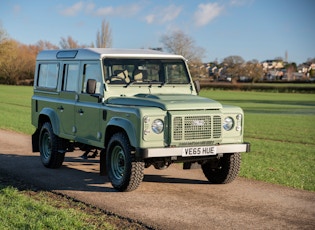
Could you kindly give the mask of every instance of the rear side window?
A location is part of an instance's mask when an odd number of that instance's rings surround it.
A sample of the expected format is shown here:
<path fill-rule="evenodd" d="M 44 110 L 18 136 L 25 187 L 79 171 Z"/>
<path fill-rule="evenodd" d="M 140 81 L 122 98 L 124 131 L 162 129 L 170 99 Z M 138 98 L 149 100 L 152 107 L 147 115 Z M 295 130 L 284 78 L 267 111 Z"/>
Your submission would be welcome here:
<path fill-rule="evenodd" d="M 78 85 L 79 67 L 79 65 L 74 63 L 72 64 L 64 64 L 64 84 L 62 89 L 68 91 L 77 91 Z"/>
<path fill-rule="evenodd" d="M 57 63 L 42 63 L 44 64 L 39 64 L 38 77 L 37 82 L 37 86 L 39 87 L 43 87 L 47 88 L 56 89 L 57 85 L 59 70 L 59 64 Z"/>

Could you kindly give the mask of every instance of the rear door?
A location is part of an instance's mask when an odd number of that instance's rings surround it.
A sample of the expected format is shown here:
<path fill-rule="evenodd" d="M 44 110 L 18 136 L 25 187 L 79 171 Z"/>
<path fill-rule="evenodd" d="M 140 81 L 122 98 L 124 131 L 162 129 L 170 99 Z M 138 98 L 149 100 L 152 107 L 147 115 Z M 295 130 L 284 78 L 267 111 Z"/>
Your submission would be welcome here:
<path fill-rule="evenodd" d="M 60 98 L 57 108 L 59 114 L 60 120 L 60 130 L 63 135 L 62 136 L 71 140 L 74 136 L 76 131 L 75 122 L 75 104 L 78 96 L 79 80 L 79 62 L 62 62 L 62 84 L 59 98 Z"/>

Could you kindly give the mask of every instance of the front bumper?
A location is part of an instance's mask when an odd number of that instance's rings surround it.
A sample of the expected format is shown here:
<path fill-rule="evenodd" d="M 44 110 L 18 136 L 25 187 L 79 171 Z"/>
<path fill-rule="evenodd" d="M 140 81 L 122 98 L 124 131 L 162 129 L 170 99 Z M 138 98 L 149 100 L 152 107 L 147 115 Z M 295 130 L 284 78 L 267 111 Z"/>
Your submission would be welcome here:
<path fill-rule="evenodd" d="M 182 156 L 183 151 L 190 147 L 170 147 L 166 148 L 155 148 L 141 149 L 137 149 L 137 155 L 141 158 L 148 158 L 163 157 L 167 157 Z M 216 149 L 216 155 L 221 154 L 229 153 L 233 153 L 250 152 L 250 143 L 244 143 L 240 144 L 225 144 L 223 145 L 205 146 L 209 148 L 211 147 L 215 147 Z M 195 157 L 199 155 L 191 155 Z M 192 147 L 190 148 L 194 148 L 196 147 Z"/>

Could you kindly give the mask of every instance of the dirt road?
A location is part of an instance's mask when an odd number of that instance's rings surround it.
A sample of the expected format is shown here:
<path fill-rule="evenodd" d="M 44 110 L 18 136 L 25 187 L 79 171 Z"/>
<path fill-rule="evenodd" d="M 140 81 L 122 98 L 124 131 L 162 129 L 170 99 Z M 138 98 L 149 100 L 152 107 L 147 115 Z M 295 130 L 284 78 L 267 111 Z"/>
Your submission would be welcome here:
<path fill-rule="evenodd" d="M 48 169 L 42 166 L 39 155 L 31 152 L 31 137 L 13 132 L 0 130 L 0 170 L 13 175 L 40 187 L 62 193 L 110 212 L 142 222 L 149 226 L 160 229 L 303 229 L 315 229 L 315 193 L 293 189 L 281 186 L 239 178 L 231 184 L 223 185 L 209 185 L 200 170 L 183 171 L 176 164 L 165 170 L 156 170 L 152 167 L 145 169 L 144 181 L 136 191 L 125 193 L 116 192 L 108 181 L 107 177 L 99 175 L 99 158 L 84 160 L 79 157 L 83 152 L 67 153 L 64 165 L 59 169 Z"/>

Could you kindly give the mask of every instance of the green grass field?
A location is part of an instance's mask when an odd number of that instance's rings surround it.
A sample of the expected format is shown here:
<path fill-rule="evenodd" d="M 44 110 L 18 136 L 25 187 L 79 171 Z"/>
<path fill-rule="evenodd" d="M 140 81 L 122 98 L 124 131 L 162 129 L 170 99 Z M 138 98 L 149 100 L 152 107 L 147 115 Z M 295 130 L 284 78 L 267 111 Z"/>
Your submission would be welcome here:
<path fill-rule="evenodd" d="M 16 131 L 21 133 L 32 134 L 35 130 L 31 123 L 31 99 L 33 88 L 28 86 L 12 86 L 0 85 L 0 129 L 8 129 Z"/>
<path fill-rule="evenodd" d="M 224 104 L 236 105 L 242 107 L 245 113 L 245 140 L 251 143 L 251 152 L 242 154 L 242 164 L 240 176 L 263 181 L 280 184 L 296 188 L 315 191 L 315 94 L 299 94 L 232 91 L 204 90 L 199 95 L 217 100 Z M 32 92 L 32 87 L 20 86 L 8 86 L 0 85 L 0 129 L 8 129 L 23 133 L 30 134 L 34 133 L 34 128 L 31 124 L 30 103 Z"/>

